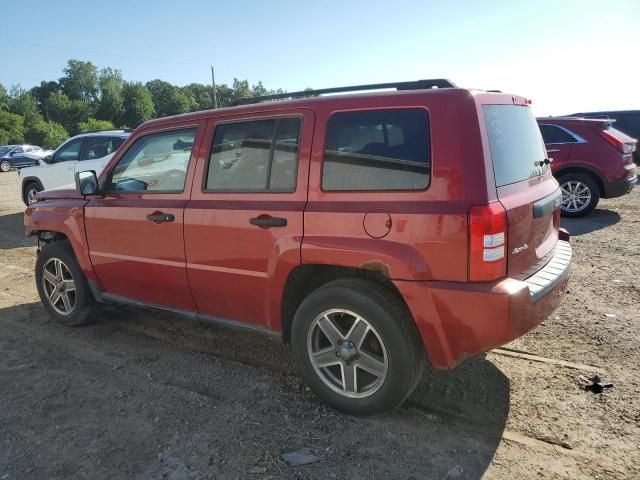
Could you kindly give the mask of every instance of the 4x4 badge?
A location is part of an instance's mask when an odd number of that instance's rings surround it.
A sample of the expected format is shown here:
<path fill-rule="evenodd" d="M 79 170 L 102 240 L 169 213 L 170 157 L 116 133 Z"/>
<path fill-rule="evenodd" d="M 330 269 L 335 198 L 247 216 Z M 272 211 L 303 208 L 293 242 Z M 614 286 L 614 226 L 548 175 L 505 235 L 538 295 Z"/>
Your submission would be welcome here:
<path fill-rule="evenodd" d="M 528 246 L 525 242 L 525 244 L 519 247 L 514 248 L 514 249 L 512 252 L 513 256 L 514 255 L 521 252 L 522 251 L 528 249 Z"/>

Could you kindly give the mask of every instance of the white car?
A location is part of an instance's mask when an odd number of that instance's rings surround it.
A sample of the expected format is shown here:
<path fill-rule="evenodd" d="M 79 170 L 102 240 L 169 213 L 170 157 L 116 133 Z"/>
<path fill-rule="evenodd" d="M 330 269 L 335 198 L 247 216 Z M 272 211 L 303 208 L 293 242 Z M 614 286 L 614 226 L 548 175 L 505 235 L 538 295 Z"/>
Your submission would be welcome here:
<path fill-rule="evenodd" d="M 71 138 L 59 146 L 53 153 L 42 158 L 39 165 L 19 169 L 19 186 L 21 197 L 26 205 L 33 203 L 38 192 L 73 184 L 75 180 L 75 173 L 80 171 L 93 170 L 99 175 L 120 145 L 129 137 L 131 131 L 123 130 L 108 130 L 110 131 L 87 132 Z"/>

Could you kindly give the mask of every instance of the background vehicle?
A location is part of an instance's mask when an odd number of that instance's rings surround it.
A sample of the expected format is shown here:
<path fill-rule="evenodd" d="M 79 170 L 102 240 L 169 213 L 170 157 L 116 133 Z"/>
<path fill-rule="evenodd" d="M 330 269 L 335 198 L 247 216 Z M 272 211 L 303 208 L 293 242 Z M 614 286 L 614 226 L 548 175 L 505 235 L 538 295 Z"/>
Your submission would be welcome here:
<path fill-rule="evenodd" d="M 552 169 L 561 186 L 563 194 L 561 209 L 564 216 L 573 217 L 584 216 L 594 209 L 601 198 L 611 198 L 621 196 L 630 192 L 636 183 L 636 169 L 631 156 L 636 146 L 636 141 L 614 128 L 609 119 L 589 119 L 570 117 L 549 117 L 537 119 L 539 124 L 549 157 L 553 158 Z"/>
<path fill-rule="evenodd" d="M 622 111 L 583 112 L 570 115 L 573 117 L 598 118 L 607 118 L 615 121 L 614 128 L 639 141 L 640 139 L 640 110 L 624 110 Z M 640 150 L 636 149 L 634 153 L 634 160 L 637 165 L 640 165 Z"/>
<path fill-rule="evenodd" d="M 46 189 L 50 189 L 73 184 L 75 171 L 92 170 L 100 173 L 116 150 L 130 135 L 130 131 L 120 130 L 111 130 L 109 131 L 89 132 L 78 135 L 69 139 L 58 147 L 51 155 L 44 157 L 38 166 L 31 167 L 20 170 L 19 175 L 19 186 L 21 196 L 26 206 L 33 202 L 37 193 Z"/>
<path fill-rule="evenodd" d="M 453 368 L 465 358 L 505 343 L 535 327 L 557 307 L 568 279 L 571 256 L 568 234 L 559 229 L 560 189 L 550 170 L 540 132 L 526 98 L 450 87 L 450 82 L 435 80 L 348 87 L 343 91 L 392 88 L 404 91 L 317 97 L 334 89 L 265 96 L 257 101 L 314 96 L 291 101 L 259 103 L 163 118 L 144 123 L 115 155 L 98 179 L 90 170 L 76 173 L 76 190 L 43 191 L 25 213 L 25 228 L 44 244 L 36 262 L 36 284 L 45 308 L 60 324 L 77 325 L 92 320 L 97 302 L 109 301 L 146 305 L 222 324 L 276 334 L 289 344 L 304 378 L 319 397 L 336 408 L 357 415 L 379 414 L 397 406 L 412 392 L 425 370 Z"/>
<path fill-rule="evenodd" d="M 11 145 L 0 147 L 0 172 L 8 172 L 13 167 L 23 167 L 27 166 L 38 165 L 38 158 L 37 154 L 43 152 L 42 148 L 38 146 L 28 145 Z"/>

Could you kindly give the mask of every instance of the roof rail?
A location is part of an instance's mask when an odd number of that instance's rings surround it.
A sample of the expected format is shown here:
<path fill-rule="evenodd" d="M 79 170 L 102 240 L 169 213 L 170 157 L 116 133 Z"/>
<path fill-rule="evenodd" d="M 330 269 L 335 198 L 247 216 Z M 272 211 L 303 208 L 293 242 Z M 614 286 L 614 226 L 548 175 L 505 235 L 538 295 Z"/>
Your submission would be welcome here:
<path fill-rule="evenodd" d="M 232 101 L 231 105 L 236 106 L 262 102 L 271 100 L 299 98 L 317 96 L 322 94 L 352 92 L 360 91 L 386 89 L 407 90 L 416 90 L 438 88 L 453 88 L 457 87 L 454 83 L 447 79 L 427 79 L 423 80 L 401 82 L 385 83 L 339 87 L 291 92 L 253 97 L 245 97 Z"/>
<path fill-rule="evenodd" d="M 85 131 L 78 133 L 81 134 L 99 133 L 102 132 L 119 132 L 130 133 L 134 131 L 134 129 L 117 128 L 114 128 L 110 129 L 102 129 Z"/>

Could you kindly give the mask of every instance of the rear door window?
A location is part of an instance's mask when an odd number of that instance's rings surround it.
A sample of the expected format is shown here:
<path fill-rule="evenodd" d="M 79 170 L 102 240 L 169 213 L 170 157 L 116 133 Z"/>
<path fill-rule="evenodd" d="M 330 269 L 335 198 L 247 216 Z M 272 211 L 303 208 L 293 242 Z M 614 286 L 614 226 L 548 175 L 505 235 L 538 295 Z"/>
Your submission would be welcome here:
<path fill-rule="evenodd" d="M 498 187 L 522 181 L 542 175 L 547 172 L 549 168 L 548 164 L 541 163 L 546 157 L 546 152 L 539 127 L 529 107 L 516 105 L 483 105 L 483 111 L 490 147 L 496 184 Z"/>
<path fill-rule="evenodd" d="M 298 153 L 302 122 L 300 118 L 279 118 L 222 124 L 216 127 L 205 185 L 205 191 L 248 192 L 293 192 L 296 188 Z"/>
<path fill-rule="evenodd" d="M 322 188 L 326 191 L 422 190 L 429 185 L 431 159 L 430 155 L 428 114 L 425 109 L 412 109 L 355 111 L 337 113 L 331 116 L 328 122 L 324 154 Z"/>
<path fill-rule="evenodd" d="M 572 143 L 576 143 L 577 141 L 575 137 L 566 131 L 559 127 L 552 125 L 544 124 L 540 124 L 540 130 L 545 144 L 555 144 Z"/>

